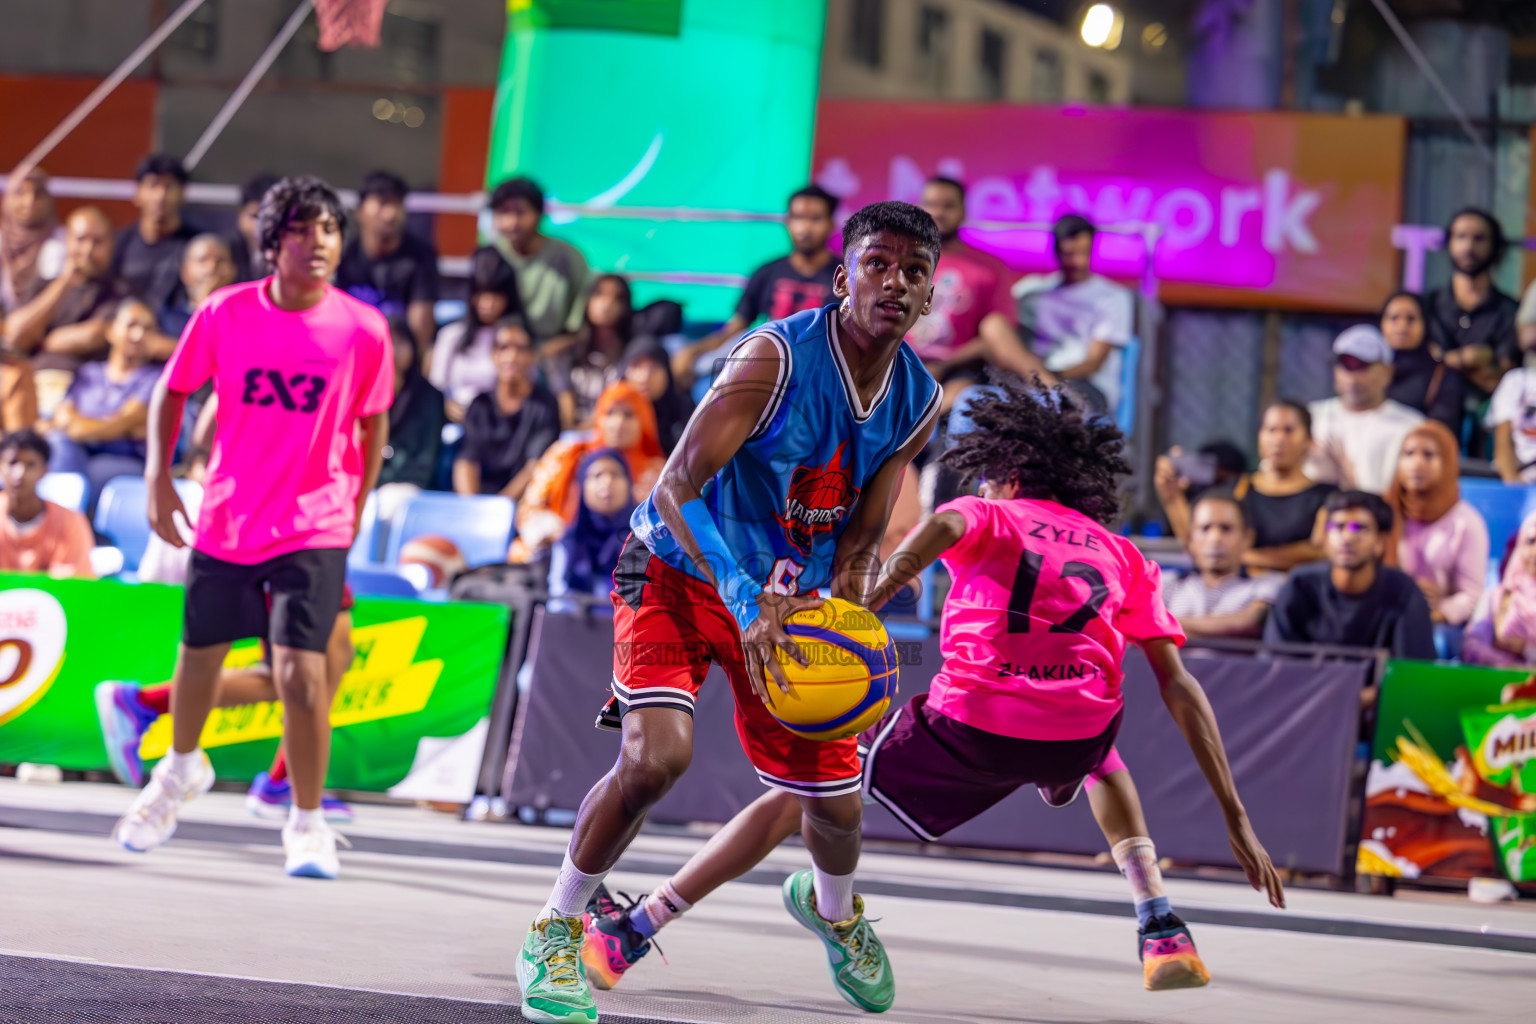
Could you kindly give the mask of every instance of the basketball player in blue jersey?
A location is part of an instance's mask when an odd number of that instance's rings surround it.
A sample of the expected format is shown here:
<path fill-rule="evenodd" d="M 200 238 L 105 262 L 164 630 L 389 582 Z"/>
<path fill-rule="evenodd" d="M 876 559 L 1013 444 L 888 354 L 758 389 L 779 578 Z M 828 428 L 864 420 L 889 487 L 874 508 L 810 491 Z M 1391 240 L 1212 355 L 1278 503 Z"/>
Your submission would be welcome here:
<path fill-rule="evenodd" d="M 517 963 L 524 1016 L 541 1022 L 589 1022 L 598 1019 L 581 954 L 586 907 L 653 807 L 690 765 L 695 697 L 711 661 L 719 661 L 734 691 L 738 737 L 764 785 L 794 794 L 803 809 L 803 837 L 814 866 L 785 881 L 785 906 L 824 943 L 835 987 L 848 1002 L 873 1013 L 888 1010 L 895 996 L 891 966 L 853 891 L 862 817 L 859 762 L 854 738 L 824 743 L 801 738 L 779 724 L 764 706 L 770 684 L 789 691 L 775 651 L 805 664 L 804 655 L 782 628 L 789 614 L 821 604 L 818 588 L 863 605 L 879 574 L 878 550 L 903 471 L 931 435 L 938 416 L 941 390 L 902 338 L 929 306 L 940 243 L 932 217 L 911 204 L 884 201 L 861 209 L 844 225 L 843 263 L 834 270 L 834 293 L 840 303 L 768 323 L 742 339 L 689 423 L 650 498 L 638 507 L 614 576 L 615 650 L 613 689 L 623 735 L 620 758 L 585 798 L 551 897 L 528 931 Z"/>

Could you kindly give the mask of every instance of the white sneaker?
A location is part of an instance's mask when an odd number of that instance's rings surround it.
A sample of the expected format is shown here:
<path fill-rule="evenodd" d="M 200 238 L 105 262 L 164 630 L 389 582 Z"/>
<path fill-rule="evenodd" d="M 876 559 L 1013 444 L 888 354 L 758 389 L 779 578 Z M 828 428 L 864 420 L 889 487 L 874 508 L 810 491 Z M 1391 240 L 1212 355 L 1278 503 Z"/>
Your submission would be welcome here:
<path fill-rule="evenodd" d="M 304 829 L 297 829 L 291 822 L 283 827 L 282 834 L 286 856 L 285 871 L 289 876 L 328 879 L 336 879 L 339 875 L 339 862 L 336 849 L 338 841 L 345 846 L 350 846 L 346 839 L 322 821 L 317 825 Z"/>
<path fill-rule="evenodd" d="M 215 781 L 215 775 L 206 753 L 200 752 L 199 773 L 191 780 L 183 780 L 171 774 L 169 757 L 165 758 L 156 765 L 146 786 L 142 789 L 125 815 L 113 829 L 113 839 L 132 852 L 146 852 L 168 841 L 175 834 L 179 809 L 184 803 L 208 791 Z"/>

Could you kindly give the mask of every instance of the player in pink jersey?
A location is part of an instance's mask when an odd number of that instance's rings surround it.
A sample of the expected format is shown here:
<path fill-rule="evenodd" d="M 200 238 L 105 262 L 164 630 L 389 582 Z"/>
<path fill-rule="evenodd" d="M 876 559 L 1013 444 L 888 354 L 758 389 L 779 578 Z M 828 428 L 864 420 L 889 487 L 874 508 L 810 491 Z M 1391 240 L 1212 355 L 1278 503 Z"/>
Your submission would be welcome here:
<path fill-rule="evenodd" d="M 223 663 L 233 640 L 261 636 L 270 640 L 273 680 L 284 705 L 284 748 L 292 782 L 293 802 L 283 834 L 288 875 L 336 878 L 336 836 L 324 821 L 321 801 L 330 743 L 326 650 L 342 603 L 348 550 L 355 537 L 361 507 L 381 468 L 394 371 L 390 333 L 382 314 L 328 284 L 340 258 L 343 210 L 336 194 L 317 178 L 283 179 L 266 192 L 259 217 L 259 233 L 273 276 L 216 291 L 189 321 L 150 402 L 147 477 L 150 522 L 161 539 L 176 548 L 184 546 L 173 513 L 187 517 L 171 483 L 170 463 L 186 397 L 212 378 L 218 402 L 217 422 L 186 581 L 183 636 L 172 685 L 173 744 L 113 834 L 127 849 L 144 852 L 172 838 L 181 804 L 208 790 L 215 779 L 199 738 L 214 702 Z"/>
<path fill-rule="evenodd" d="M 1128 640 L 1141 645 L 1157 677 L 1161 694 L 1221 805 L 1233 850 L 1250 883 L 1278 907 L 1285 905 L 1281 883 L 1238 798 L 1211 707 L 1177 653 L 1185 634 L 1161 601 L 1160 568 L 1105 525 L 1118 515 L 1118 482 L 1129 470 L 1118 428 L 1091 418 L 1065 391 L 1011 381 L 971 405 L 972 432 L 962 435 L 943 457 L 955 470 L 980 479 L 980 497 L 962 497 L 941 507 L 911 532 L 885 567 L 869 602 L 877 610 L 940 557 L 955 580 L 943 608 L 940 641 L 945 663 L 926 694 L 917 696 L 860 737 L 866 795 L 888 807 L 913 833 L 930 842 L 979 815 L 1024 785 L 1035 784 L 1048 805 L 1065 806 L 1089 783 L 1092 809 L 1135 896 L 1145 986 L 1151 990 L 1203 985 L 1210 979 L 1186 927 L 1171 909 L 1133 782 L 1113 747 L 1122 711 L 1122 660 Z M 603 894 L 584 954 L 589 973 L 616 982 L 654 932 L 721 884 L 746 872 L 800 826 L 794 802 L 769 793 L 738 814 L 680 872 L 645 899 L 622 910 Z"/>

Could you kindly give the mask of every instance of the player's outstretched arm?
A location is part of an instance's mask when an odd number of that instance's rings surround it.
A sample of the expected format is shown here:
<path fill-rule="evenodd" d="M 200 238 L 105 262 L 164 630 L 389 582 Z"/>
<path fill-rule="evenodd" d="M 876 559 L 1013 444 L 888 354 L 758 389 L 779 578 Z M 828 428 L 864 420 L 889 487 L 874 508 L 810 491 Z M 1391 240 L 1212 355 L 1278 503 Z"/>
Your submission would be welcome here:
<path fill-rule="evenodd" d="M 146 483 L 149 521 L 158 536 L 172 547 L 179 548 L 186 546 L 172 515 L 179 511 L 185 521 L 187 513 L 174 487 L 171 471 L 171 463 L 188 393 L 169 389 L 163 375 L 153 390 L 148 414 L 147 433 Z"/>
<path fill-rule="evenodd" d="M 1145 641 L 1142 646 L 1156 676 L 1164 703 L 1181 731 L 1222 808 L 1232 848 L 1250 883 L 1256 890 L 1265 893 L 1274 907 L 1285 907 L 1283 886 L 1269 857 L 1257 838 L 1236 790 L 1214 713 L 1202 688 L 1184 666 L 1175 643 L 1169 638 L 1161 637 Z"/>
<path fill-rule="evenodd" d="M 966 529 L 965 518 L 957 512 L 945 511 L 928 515 L 906 536 L 883 568 L 867 605 L 872 610 L 877 611 L 892 599 L 896 594 L 964 536 Z"/>

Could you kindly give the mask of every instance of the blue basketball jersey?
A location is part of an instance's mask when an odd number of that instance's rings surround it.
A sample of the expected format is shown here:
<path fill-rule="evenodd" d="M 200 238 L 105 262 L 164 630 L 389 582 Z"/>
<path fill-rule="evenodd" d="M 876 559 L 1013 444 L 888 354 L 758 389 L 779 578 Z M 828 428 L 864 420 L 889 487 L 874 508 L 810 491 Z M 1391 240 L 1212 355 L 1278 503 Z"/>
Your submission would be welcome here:
<path fill-rule="evenodd" d="M 902 344 L 869 408 L 863 406 L 837 339 L 837 305 L 831 305 L 765 324 L 746 337 L 769 337 L 780 352 L 779 380 L 756 428 L 736 454 L 702 489 L 702 499 L 743 570 L 771 592 L 786 594 L 813 593 L 830 582 L 836 545 L 861 494 L 880 467 L 913 438 L 940 405 L 941 389 L 908 344 Z M 649 499 L 637 506 L 630 523 L 635 534 L 659 559 L 694 576 L 701 576 Z"/>

